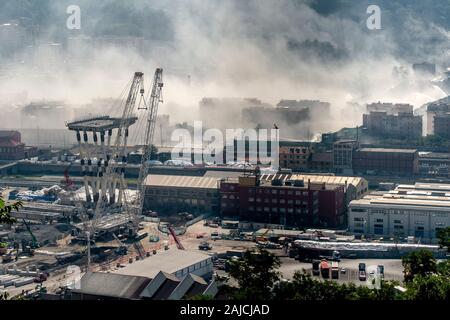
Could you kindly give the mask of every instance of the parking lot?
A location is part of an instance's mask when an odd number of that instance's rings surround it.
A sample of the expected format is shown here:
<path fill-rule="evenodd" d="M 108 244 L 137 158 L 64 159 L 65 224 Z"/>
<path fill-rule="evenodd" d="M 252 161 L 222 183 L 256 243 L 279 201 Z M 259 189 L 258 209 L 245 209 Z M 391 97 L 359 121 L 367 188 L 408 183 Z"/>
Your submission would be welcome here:
<path fill-rule="evenodd" d="M 334 279 L 334 281 L 343 282 L 352 282 L 358 284 L 364 283 L 359 280 L 358 273 L 358 267 L 359 263 L 365 263 L 368 269 L 372 266 L 384 265 L 385 279 L 390 280 L 403 281 L 403 268 L 400 259 L 342 259 L 339 263 L 340 272 L 339 274 L 339 279 Z M 289 280 L 293 278 L 295 272 L 304 269 L 311 274 L 312 270 L 312 263 L 300 262 L 294 259 L 286 257 L 281 257 L 281 264 L 280 271 L 283 275 L 284 278 Z M 345 274 L 340 271 L 345 268 Z M 315 278 L 323 278 L 320 276 L 315 276 Z"/>

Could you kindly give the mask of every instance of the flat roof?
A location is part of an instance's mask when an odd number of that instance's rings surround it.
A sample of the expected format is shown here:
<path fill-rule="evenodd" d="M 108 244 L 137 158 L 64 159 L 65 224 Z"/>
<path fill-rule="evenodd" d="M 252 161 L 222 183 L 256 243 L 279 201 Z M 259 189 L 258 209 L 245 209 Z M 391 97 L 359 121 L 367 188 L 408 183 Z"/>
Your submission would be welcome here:
<path fill-rule="evenodd" d="M 113 272 L 119 274 L 137 276 L 153 278 L 161 271 L 172 274 L 180 270 L 205 260 L 212 257 L 208 255 L 200 252 L 181 250 L 173 248 L 165 251 L 159 252 L 155 255 L 133 263 Z"/>
<path fill-rule="evenodd" d="M 370 152 L 389 153 L 415 153 L 418 151 L 415 149 L 398 149 L 380 148 L 361 148 L 357 150 L 361 152 Z"/>
<path fill-rule="evenodd" d="M 350 206 L 359 205 L 367 206 L 368 205 L 378 205 L 389 206 L 390 208 L 397 207 L 405 207 L 413 209 L 416 208 L 422 210 L 426 208 L 430 210 L 450 211 L 450 206 L 448 201 L 439 200 L 431 199 L 397 198 L 368 197 L 366 197 L 357 200 L 353 200 L 350 202 Z"/>
<path fill-rule="evenodd" d="M 146 177 L 145 182 L 145 186 L 162 187 L 190 188 L 213 189 L 218 189 L 218 182 L 220 179 L 216 177 L 192 176 L 163 175 L 155 175 L 151 174 Z"/>

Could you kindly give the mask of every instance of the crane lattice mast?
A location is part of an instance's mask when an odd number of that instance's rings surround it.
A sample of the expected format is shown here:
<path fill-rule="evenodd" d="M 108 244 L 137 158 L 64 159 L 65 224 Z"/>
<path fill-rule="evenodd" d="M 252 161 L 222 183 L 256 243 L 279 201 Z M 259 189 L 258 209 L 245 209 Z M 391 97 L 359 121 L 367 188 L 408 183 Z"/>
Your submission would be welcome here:
<path fill-rule="evenodd" d="M 152 87 L 150 94 L 150 98 L 147 110 L 148 112 L 146 121 L 145 137 L 139 174 L 138 185 L 139 190 L 138 194 L 139 216 L 143 212 L 145 192 L 145 178 L 147 177 L 149 169 L 149 162 L 151 158 L 155 127 L 157 116 L 159 103 L 162 102 L 162 95 L 163 81 L 162 76 L 163 72 L 163 68 L 157 68 L 154 75 Z"/>

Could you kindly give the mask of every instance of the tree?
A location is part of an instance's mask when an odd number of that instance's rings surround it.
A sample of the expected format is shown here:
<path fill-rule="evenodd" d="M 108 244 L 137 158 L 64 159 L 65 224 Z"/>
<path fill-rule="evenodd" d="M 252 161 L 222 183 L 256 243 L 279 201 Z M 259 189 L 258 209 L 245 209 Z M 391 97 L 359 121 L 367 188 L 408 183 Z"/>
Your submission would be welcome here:
<path fill-rule="evenodd" d="M 406 283 L 413 280 L 415 276 L 419 275 L 424 276 L 429 275 L 436 272 L 436 261 L 433 256 L 431 252 L 427 250 L 420 250 L 413 252 L 406 256 L 402 257 L 402 264 L 404 268 L 404 279 Z"/>
<path fill-rule="evenodd" d="M 278 257 L 264 249 L 256 250 L 250 250 L 246 251 L 241 259 L 229 262 L 229 275 L 236 280 L 239 286 L 232 294 L 234 299 L 267 300 L 272 297 L 272 289 L 275 283 L 280 280 L 280 273 L 276 270 L 280 265 L 280 261 Z"/>
<path fill-rule="evenodd" d="M 17 211 L 23 206 L 21 202 L 20 201 L 7 205 L 4 200 L 0 196 L 0 223 L 3 224 L 11 224 L 17 221 L 10 215 L 11 211 L 15 210 Z"/>
<path fill-rule="evenodd" d="M 407 285 L 407 295 L 408 299 L 415 300 L 446 300 L 450 299 L 450 282 L 448 277 L 441 276 L 436 274 L 429 275 L 416 275 Z"/>
<path fill-rule="evenodd" d="M 150 160 L 158 160 L 158 148 L 154 145 L 152 144 L 150 147 Z"/>
<path fill-rule="evenodd" d="M 440 247 L 443 248 L 447 248 L 447 252 L 449 252 L 450 254 L 450 227 L 447 227 L 447 228 L 439 230 L 437 234 L 437 239 L 438 237 Z"/>
<path fill-rule="evenodd" d="M 353 283 L 345 284 L 340 284 L 334 281 L 321 281 L 313 278 L 303 270 L 295 273 L 293 281 L 289 282 L 281 283 L 274 288 L 274 295 L 276 300 L 312 300 L 316 301 L 321 300 L 396 300 L 402 298 L 401 294 L 395 288 L 395 283 L 388 281 L 382 281 L 380 289 L 372 289 L 365 286 L 357 286 Z"/>

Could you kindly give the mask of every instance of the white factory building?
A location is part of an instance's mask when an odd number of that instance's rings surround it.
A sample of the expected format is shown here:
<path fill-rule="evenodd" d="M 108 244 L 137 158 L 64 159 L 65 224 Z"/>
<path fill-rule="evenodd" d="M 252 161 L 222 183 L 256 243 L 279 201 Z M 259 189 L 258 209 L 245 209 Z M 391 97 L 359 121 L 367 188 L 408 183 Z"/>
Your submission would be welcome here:
<path fill-rule="evenodd" d="M 377 192 L 367 195 L 361 199 L 351 201 L 349 205 L 348 216 L 349 231 L 354 233 L 372 237 L 390 237 L 405 238 L 409 236 L 415 237 L 415 239 L 424 243 L 437 242 L 436 234 L 439 230 L 450 226 L 450 185 L 422 183 L 417 183 L 414 185 L 400 185 L 394 190 L 384 193 Z"/>

